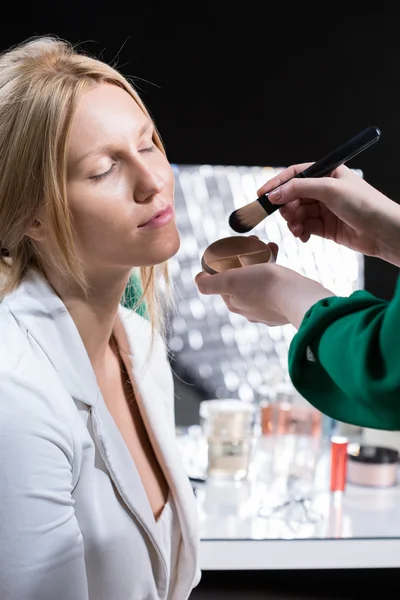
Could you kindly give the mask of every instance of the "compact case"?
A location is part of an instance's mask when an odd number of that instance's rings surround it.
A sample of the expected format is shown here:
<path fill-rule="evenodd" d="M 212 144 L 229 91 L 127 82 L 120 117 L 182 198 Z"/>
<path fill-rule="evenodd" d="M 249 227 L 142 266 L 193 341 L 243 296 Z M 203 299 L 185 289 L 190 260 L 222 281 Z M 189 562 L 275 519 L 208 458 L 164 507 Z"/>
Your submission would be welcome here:
<path fill-rule="evenodd" d="M 211 274 L 218 273 L 230 269 L 262 263 L 275 262 L 274 257 L 268 245 L 257 238 L 238 236 L 230 236 L 216 241 L 209 245 L 204 252 L 201 262 L 203 270 Z"/>
<path fill-rule="evenodd" d="M 363 445 L 356 443 L 351 443 L 348 448 L 347 475 L 347 482 L 353 484 L 374 487 L 388 487 L 396 485 L 398 480 L 399 452 L 392 448 Z"/>

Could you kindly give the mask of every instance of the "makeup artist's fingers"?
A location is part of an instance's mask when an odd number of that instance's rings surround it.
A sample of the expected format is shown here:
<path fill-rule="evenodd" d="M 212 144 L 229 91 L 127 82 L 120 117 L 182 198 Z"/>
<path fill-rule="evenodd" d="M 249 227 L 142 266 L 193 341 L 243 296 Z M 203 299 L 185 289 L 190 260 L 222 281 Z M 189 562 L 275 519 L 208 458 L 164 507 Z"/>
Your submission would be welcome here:
<path fill-rule="evenodd" d="M 340 201 L 345 192 L 344 184 L 340 181 L 331 177 L 322 177 L 318 178 L 294 178 L 270 192 L 268 198 L 272 204 L 285 204 L 290 203 L 298 199 L 309 201 L 311 199 L 317 200 L 328 207 L 336 201 Z"/>
<path fill-rule="evenodd" d="M 284 205 L 280 210 L 281 216 L 289 223 L 295 222 L 300 223 L 305 221 L 310 218 L 317 218 L 321 216 L 321 210 L 320 203 L 313 200 L 305 202 L 298 200 L 294 200 L 294 201 Z"/>
<path fill-rule="evenodd" d="M 316 178 L 296 178 L 296 176 L 314 163 L 312 162 L 305 162 L 299 164 L 293 165 L 282 171 L 277 175 L 265 183 L 257 192 L 258 196 L 259 196 L 265 193 L 269 193 L 278 187 L 283 185 L 288 182 L 293 180 L 306 182 L 315 181 Z M 330 173 L 330 175 L 325 178 L 317 178 L 320 179 L 350 180 L 359 177 L 354 172 L 345 165 L 341 165 Z"/>
<path fill-rule="evenodd" d="M 276 263 L 277 259 L 279 251 L 279 246 L 274 242 L 268 242 L 267 244 L 269 247 Z"/>
<path fill-rule="evenodd" d="M 275 262 L 276 262 L 279 250 L 279 249 L 278 245 L 274 242 L 268 242 L 267 244 L 270 248 L 274 258 Z M 260 239 L 259 236 L 253 234 L 249 236 L 250 238 L 259 239 Z"/>
<path fill-rule="evenodd" d="M 316 235 L 322 237 L 326 237 L 326 225 L 321 214 L 321 204 L 315 201 L 308 201 L 303 205 L 300 200 L 296 200 L 284 206 L 280 209 L 281 216 L 286 220 L 288 228 L 294 237 L 298 238 L 303 242 L 308 241 L 311 235 Z"/>
<path fill-rule="evenodd" d="M 288 223 L 288 227 L 294 237 L 299 238 L 303 242 L 308 241 L 312 234 L 324 238 L 328 237 L 324 221 L 318 217 L 314 219 L 308 219 L 302 223 Z"/>
<path fill-rule="evenodd" d="M 300 241 L 303 243 L 307 243 L 309 240 L 311 236 L 312 235 L 303 234 L 299 236 Z"/>
<path fill-rule="evenodd" d="M 213 275 L 203 272 L 196 275 L 195 282 L 200 292 L 205 295 L 216 294 L 224 296 L 229 296 L 233 294 L 233 286 L 229 271 L 225 271 L 225 272 L 214 274 Z"/>
<path fill-rule="evenodd" d="M 195 277 L 195 281 L 196 285 L 199 285 L 199 283 L 208 278 L 212 276 L 210 274 L 205 272 L 206 271 L 200 271 Z"/>
<path fill-rule="evenodd" d="M 257 195 L 260 196 L 265 193 L 269 192 L 276 187 L 281 185 L 289 180 L 299 173 L 303 171 L 307 168 L 314 163 L 308 162 L 310 163 L 305 163 L 293 165 L 289 167 L 281 172 L 276 176 L 267 181 L 262 187 L 257 190 Z"/>
<path fill-rule="evenodd" d="M 235 298 L 232 296 L 224 294 L 221 294 L 221 297 L 226 305 L 230 312 L 237 313 L 239 313 L 238 312 L 235 306 Z"/>

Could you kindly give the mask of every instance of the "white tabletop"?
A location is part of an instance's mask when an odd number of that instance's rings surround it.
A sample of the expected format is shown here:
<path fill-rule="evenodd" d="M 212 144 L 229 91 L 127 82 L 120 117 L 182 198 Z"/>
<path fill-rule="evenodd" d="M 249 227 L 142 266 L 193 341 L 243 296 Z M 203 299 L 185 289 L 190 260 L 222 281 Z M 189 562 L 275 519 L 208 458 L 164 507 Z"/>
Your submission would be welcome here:
<path fill-rule="evenodd" d="M 329 492 L 330 459 L 329 448 L 326 443 L 310 456 L 316 457 L 314 463 L 303 459 L 287 460 L 288 455 L 302 456 L 297 441 L 288 436 L 278 442 L 262 438 L 258 442 L 248 479 L 240 481 L 210 479 L 197 487 L 196 492 L 201 531 L 201 566 L 202 570 L 313 569 L 378 568 L 400 567 L 400 484 L 384 489 L 357 486 L 347 483 L 344 493 Z M 187 443 L 184 453 L 190 475 L 194 462 L 190 462 Z M 199 456 L 204 450 L 204 441 L 197 446 L 196 464 L 199 465 Z M 288 473 L 295 474 L 294 485 L 288 490 Z"/>

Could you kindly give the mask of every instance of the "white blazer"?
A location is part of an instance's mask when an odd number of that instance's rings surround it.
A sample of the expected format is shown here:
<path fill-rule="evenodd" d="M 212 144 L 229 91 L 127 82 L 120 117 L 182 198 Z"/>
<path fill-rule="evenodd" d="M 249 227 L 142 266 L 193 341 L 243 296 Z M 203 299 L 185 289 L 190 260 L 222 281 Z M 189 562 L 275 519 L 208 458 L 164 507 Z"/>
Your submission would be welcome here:
<path fill-rule="evenodd" d="M 0 600 L 157 600 L 166 598 L 168 569 L 159 546 L 154 517 L 135 464 L 104 402 L 83 342 L 64 304 L 41 274 L 32 272 L 27 280 L 0 303 Z M 182 464 L 175 440 L 173 380 L 164 345 L 159 338 L 151 359 L 146 362 L 150 339 L 150 327 L 147 320 L 121 306 L 118 317 L 125 329 L 130 346 L 132 374 L 138 386 L 142 413 L 154 449 L 169 485 L 178 512 L 181 535 L 176 574 L 172 580 L 167 599 L 186 600 L 200 579 L 198 563 L 199 534 L 194 494 Z"/>

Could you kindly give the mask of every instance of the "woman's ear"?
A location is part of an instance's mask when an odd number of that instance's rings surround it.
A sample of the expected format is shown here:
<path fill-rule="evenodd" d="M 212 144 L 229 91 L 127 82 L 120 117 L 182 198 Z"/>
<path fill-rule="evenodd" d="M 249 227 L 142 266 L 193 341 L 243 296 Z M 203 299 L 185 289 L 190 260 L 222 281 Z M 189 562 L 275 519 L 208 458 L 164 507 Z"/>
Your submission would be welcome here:
<path fill-rule="evenodd" d="M 42 221 L 38 219 L 35 219 L 32 226 L 29 228 L 26 234 L 28 237 L 37 242 L 41 242 L 45 240 L 46 234 L 45 227 Z"/>

